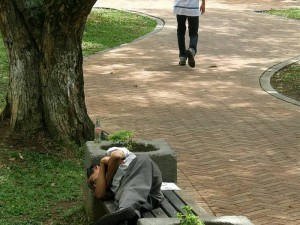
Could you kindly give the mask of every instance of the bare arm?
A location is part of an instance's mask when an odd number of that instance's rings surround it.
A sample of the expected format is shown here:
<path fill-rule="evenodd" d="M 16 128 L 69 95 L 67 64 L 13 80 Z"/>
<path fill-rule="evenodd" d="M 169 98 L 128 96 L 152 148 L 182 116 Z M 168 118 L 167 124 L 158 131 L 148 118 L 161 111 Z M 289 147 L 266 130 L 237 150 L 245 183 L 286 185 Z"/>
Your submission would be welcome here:
<path fill-rule="evenodd" d="M 112 182 L 114 176 L 118 169 L 120 164 L 125 156 L 123 152 L 121 151 L 114 151 L 111 155 L 110 157 L 105 157 L 101 159 L 100 164 L 100 169 L 95 189 L 94 196 L 97 198 L 103 199 L 107 197 L 108 195 L 107 189 L 108 189 Z"/>
<path fill-rule="evenodd" d="M 113 178 L 117 171 L 119 167 L 119 166 L 124 158 L 125 158 L 125 154 L 121 151 L 117 151 L 119 150 L 112 152 L 112 153 L 109 159 L 108 163 L 108 167 L 106 176 L 107 188 L 111 185 Z"/>
<path fill-rule="evenodd" d="M 202 0 L 202 3 L 200 7 L 201 14 L 204 14 L 205 12 L 205 0 Z"/>
<path fill-rule="evenodd" d="M 107 186 L 106 177 L 107 165 L 103 158 L 100 162 L 100 167 L 98 176 L 94 192 L 94 196 L 97 198 L 103 199 L 106 198 L 107 194 Z"/>

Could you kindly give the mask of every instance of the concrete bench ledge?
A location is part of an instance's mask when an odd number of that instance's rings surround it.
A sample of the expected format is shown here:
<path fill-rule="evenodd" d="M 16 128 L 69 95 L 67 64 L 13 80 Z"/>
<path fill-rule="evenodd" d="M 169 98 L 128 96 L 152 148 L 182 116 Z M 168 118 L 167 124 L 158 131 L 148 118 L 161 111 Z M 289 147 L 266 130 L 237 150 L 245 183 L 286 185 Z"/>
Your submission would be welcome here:
<path fill-rule="evenodd" d="M 201 219 L 205 224 L 206 225 L 254 225 L 247 217 L 241 216 L 223 216 L 219 217 L 201 217 Z M 137 225 L 179 225 L 179 221 L 181 221 L 177 218 L 155 218 L 151 219 L 145 218 L 141 218 L 143 219 L 139 219 Z"/>
<path fill-rule="evenodd" d="M 177 183 L 177 157 L 174 151 L 170 147 L 166 141 L 162 140 L 153 140 L 149 141 L 145 140 L 141 140 L 137 143 L 148 145 L 147 144 L 155 146 L 159 150 L 148 152 L 133 152 L 138 155 L 141 154 L 145 154 L 149 155 L 151 159 L 155 162 L 160 169 L 162 173 L 163 181 L 166 182 L 172 182 Z M 113 143 L 109 141 L 103 141 L 100 143 L 95 143 L 91 141 L 86 142 L 85 161 L 86 168 L 92 164 L 98 164 L 100 159 L 106 155 L 106 150 L 103 149 L 104 146 L 109 146 Z"/>

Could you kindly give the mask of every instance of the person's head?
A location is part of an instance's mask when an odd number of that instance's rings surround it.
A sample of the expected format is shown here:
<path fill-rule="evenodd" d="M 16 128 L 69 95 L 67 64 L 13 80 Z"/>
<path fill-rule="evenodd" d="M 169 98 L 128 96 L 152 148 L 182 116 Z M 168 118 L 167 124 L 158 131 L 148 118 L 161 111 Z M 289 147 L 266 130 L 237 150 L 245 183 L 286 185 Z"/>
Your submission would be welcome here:
<path fill-rule="evenodd" d="M 98 176 L 99 172 L 100 166 L 96 164 L 94 164 L 88 168 L 87 169 L 87 182 L 89 187 L 93 190 L 95 189 Z"/>

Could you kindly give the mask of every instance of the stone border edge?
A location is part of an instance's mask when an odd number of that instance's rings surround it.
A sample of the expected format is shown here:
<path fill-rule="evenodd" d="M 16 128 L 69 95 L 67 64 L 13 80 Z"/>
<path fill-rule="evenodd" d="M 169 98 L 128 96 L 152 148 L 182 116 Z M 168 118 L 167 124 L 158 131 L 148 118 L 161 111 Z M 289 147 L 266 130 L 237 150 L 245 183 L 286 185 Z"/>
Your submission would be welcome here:
<path fill-rule="evenodd" d="M 270 82 L 271 78 L 276 72 L 285 67 L 289 65 L 297 62 L 300 61 L 300 56 L 296 56 L 298 57 L 295 57 L 280 63 L 273 66 L 266 70 L 260 77 L 260 84 L 261 88 L 269 94 L 277 98 L 292 104 L 300 106 L 300 102 L 279 93 L 272 87 Z"/>

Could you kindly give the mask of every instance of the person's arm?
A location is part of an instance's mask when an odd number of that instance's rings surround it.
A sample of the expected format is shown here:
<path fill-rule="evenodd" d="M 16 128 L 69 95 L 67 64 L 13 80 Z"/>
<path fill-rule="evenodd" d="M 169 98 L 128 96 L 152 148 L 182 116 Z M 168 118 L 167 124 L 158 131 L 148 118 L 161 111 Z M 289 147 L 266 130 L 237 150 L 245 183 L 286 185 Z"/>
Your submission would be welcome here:
<path fill-rule="evenodd" d="M 103 199 L 106 198 L 107 194 L 107 184 L 106 179 L 107 163 L 109 159 L 108 157 L 105 157 L 101 159 L 100 163 L 100 167 L 98 176 L 94 192 L 94 196 L 97 198 Z"/>
<path fill-rule="evenodd" d="M 200 7 L 201 14 L 204 14 L 205 12 L 205 0 L 202 0 L 202 3 Z"/>
<path fill-rule="evenodd" d="M 118 150 L 112 152 L 108 162 L 108 166 L 107 170 L 106 179 L 107 189 L 110 186 L 113 180 L 113 178 L 117 171 L 122 161 L 125 157 L 125 155 L 122 151 Z"/>
<path fill-rule="evenodd" d="M 107 192 L 107 190 L 111 184 L 114 176 L 118 169 L 120 164 L 126 155 L 121 151 L 116 151 L 112 152 L 111 156 L 102 158 L 100 162 L 100 168 L 94 193 L 94 196 L 97 198 L 104 199 L 108 196 L 109 192 Z"/>

